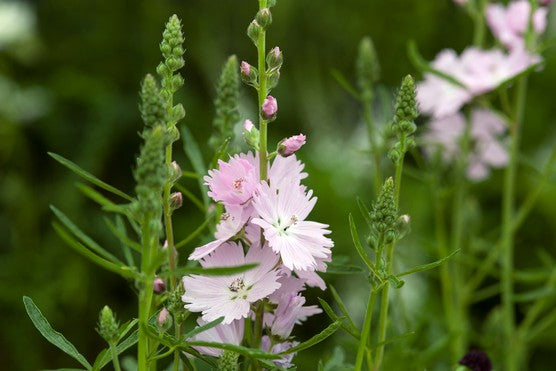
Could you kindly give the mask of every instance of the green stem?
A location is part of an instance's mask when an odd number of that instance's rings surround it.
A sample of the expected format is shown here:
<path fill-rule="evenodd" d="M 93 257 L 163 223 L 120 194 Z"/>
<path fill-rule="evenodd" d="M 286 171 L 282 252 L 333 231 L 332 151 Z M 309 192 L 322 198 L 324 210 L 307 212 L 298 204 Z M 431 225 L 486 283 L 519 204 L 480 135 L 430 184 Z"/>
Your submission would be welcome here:
<path fill-rule="evenodd" d="M 139 307 L 139 323 L 138 346 L 138 371 L 146 371 L 149 369 L 148 364 L 148 338 L 147 329 L 152 299 L 153 286 L 154 274 L 152 276 L 145 279 L 144 287 L 140 294 Z"/>
<path fill-rule="evenodd" d="M 114 367 L 115 371 L 121 371 L 118 355 L 117 353 L 115 344 L 112 341 L 110 344 L 110 350 Z"/>
<path fill-rule="evenodd" d="M 363 117 L 366 125 L 369 138 L 369 142 L 370 146 L 371 156 L 374 163 L 374 183 L 375 197 L 378 197 L 382 186 L 381 158 L 381 155 L 376 138 L 376 129 L 372 117 L 372 100 L 362 101 L 363 107 Z"/>
<path fill-rule="evenodd" d="M 502 308 L 504 329 L 506 362 L 505 369 L 509 371 L 519 369 L 517 355 L 519 349 L 515 349 L 517 344 L 514 338 L 515 328 L 515 318 L 513 296 L 513 278 L 514 258 L 513 254 L 514 244 L 514 233 L 513 224 L 514 218 L 515 186 L 515 182 L 517 170 L 517 160 L 519 148 L 521 125 L 523 118 L 526 96 L 527 77 L 521 77 L 517 83 L 517 91 L 514 116 L 513 121 L 510 126 L 510 158 L 508 166 L 505 171 L 502 201 L 502 235 L 501 239 L 502 269 L 501 281 L 502 301 Z"/>
<path fill-rule="evenodd" d="M 372 289 L 368 299 L 362 332 L 358 347 L 355 366 L 355 371 L 361 371 L 363 362 L 363 358 L 366 352 L 367 344 L 369 337 L 371 329 L 372 322 L 372 318 L 377 294 L 376 290 Z M 367 359 L 369 370 L 372 367 L 370 357 L 369 355 Z"/>
<path fill-rule="evenodd" d="M 473 44 L 481 48 L 484 42 L 485 34 L 485 11 L 487 3 L 487 0 L 479 0 L 477 12 L 476 11 L 475 16 L 474 23 L 475 21 L 473 40 Z"/>

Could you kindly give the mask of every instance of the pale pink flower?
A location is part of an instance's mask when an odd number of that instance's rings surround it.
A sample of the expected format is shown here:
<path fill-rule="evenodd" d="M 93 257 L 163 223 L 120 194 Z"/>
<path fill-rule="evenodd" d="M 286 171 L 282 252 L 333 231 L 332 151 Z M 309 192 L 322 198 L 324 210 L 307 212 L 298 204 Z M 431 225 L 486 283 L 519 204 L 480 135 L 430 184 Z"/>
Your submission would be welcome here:
<path fill-rule="evenodd" d="M 483 109 L 476 109 L 472 112 L 470 134 L 472 145 L 468 160 L 467 177 L 472 180 L 479 181 L 489 176 L 489 167 L 499 168 L 506 165 L 508 161 L 508 155 L 507 150 L 501 142 L 498 137 L 505 132 L 506 126 L 500 117 L 491 111 Z M 429 122 L 429 130 L 423 137 L 424 141 L 434 147 L 425 147 L 425 152 L 430 156 L 439 149 L 444 162 L 449 163 L 455 160 L 460 154 L 459 144 L 464 133 L 465 127 L 465 118 L 461 113 Z"/>
<path fill-rule="evenodd" d="M 185 308 L 193 312 L 202 312 L 202 318 L 206 321 L 212 321 L 224 315 L 224 324 L 229 324 L 234 320 L 247 317 L 250 310 L 250 304 L 271 294 L 281 286 L 278 282 L 278 273 L 275 267 L 279 257 L 266 246 L 262 249 L 253 245 L 245 256 L 241 244 L 233 242 L 228 242 L 200 261 L 202 267 L 215 267 L 236 266 L 251 263 L 258 263 L 257 267 L 242 273 L 225 276 L 212 276 L 192 275 L 183 277 L 183 284 L 185 291 L 181 299 L 186 303 Z"/>
<path fill-rule="evenodd" d="M 307 319 L 307 317 L 323 312 L 322 310 L 315 305 L 309 306 L 304 306 L 306 300 L 302 295 L 295 292 L 292 292 L 281 295 L 274 313 L 268 313 L 265 317 L 265 323 L 270 327 L 272 335 L 276 335 L 284 339 L 290 336 L 291 333 L 295 324 L 299 324 Z"/>
<path fill-rule="evenodd" d="M 289 137 L 281 141 L 278 146 L 278 151 L 281 156 L 286 157 L 293 155 L 297 151 L 306 143 L 306 136 L 302 134 Z"/>
<path fill-rule="evenodd" d="M 273 251 L 280 254 L 283 263 L 288 269 L 307 270 L 314 270 L 317 266 L 317 258 L 327 258 L 331 253 L 332 241 L 323 235 L 330 233 L 327 229 L 328 225 L 305 220 L 316 203 L 316 198 L 312 198 L 312 190 L 305 194 L 304 187 L 293 183 L 285 183 L 279 190 L 263 182 L 258 193 L 253 200 L 253 205 L 260 217 L 252 219 L 252 223 L 258 225 L 263 228 L 265 237 Z"/>
<path fill-rule="evenodd" d="M 216 230 L 215 234 L 216 240 L 210 242 L 200 247 L 197 247 L 189 257 L 189 260 L 199 260 L 212 252 L 239 233 L 249 218 L 249 212 L 250 208 L 246 208 L 236 205 L 231 205 L 226 207 L 226 212 L 220 216 L 220 223 L 216 226 Z"/>
<path fill-rule="evenodd" d="M 263 118 L 267 119 L 273 119 L 275 116 L 278 110 L 278 106 L 277 101 L 274 97 L 269 95 L 270 96 L 267 96 L 263 103 L 262 108 L 262 114 Z"/>
<path fill-rule="evenodd" d="M 509 49 L 516 49 L 514 48 L 525 49 L 524 35 L 528 28 L 531 9 L 529 0 L 521 0 L 509 3 L 507 7 L 501 4 L 496 3 L 488 5 L 486 11 L 486 17 L 488 25 L 495 36 L 501 43 Z M 535 12 L 532 19 L 532 24 L 534 32 L 541 34 L 546 28 L 547 8 L 543 7 L 539 7 Z"/>
<path fill-rule="evenodd" d="M 285 185 L 291 183 L 298 185 L 300 185 L 301 180 L 307 178 L 307 173 L 303 172 L 304 164 L 295 157 L 295 154 L 288 157 L 276 156 L 268 172 L 269 181 L 271 186 L 276 189 L 281 189 Z"/>
<path fill-rule="evenodd" d="M 246 119 L 243 124 L 243 128 L 248 132 L 252 132 L 251 131 L 254 127 L 254 126 L 251 120 L 247 119 Z"/>
<path fill-rule="evenodd" d="M 236 345 L 240 345 L 243 339 L 244 331 L 244 319 L 233 320 L 230 324 L 220 324 L 202 332 L 189 339 L 191 341 L 201 341 L 232 344 Z M 208 347 L 194 346 L 193 348 L 200 352 L 201 354 L 218 357 L 223 353 L 223 349 Z M 199 326 L 202 326 L 209 322 L 203 320 L 202 318 L 198 318 L 197 322 Z"/>
<path fill-rule="evenodd" d="M 226 162 L 219 160 L 219 166 L 218 170 L 209 170 L 208 175 L 204 177 L 205 184 L 210 188 L 208 195 L 216 201 L 220 201 L 226 205 L 241 205 L 250 200 L 256 188 L 259 181 L 255 169 L 251 163 L 237 155 Z"/>
<path fill-rule="evenodd" d="M 271 341 L 269 337 L 265 335 L 261 340 L 261 349 L 265 351 L 277 354 L 281 353 L 293 347 L 297 346 L 300 342 L 292 341 L 294 342 L 287 341 L 280 343 L 274 344 L 271 349 Z M 289 353 L 278 359 L 272 360 L 276 365 L 286 369 L 293 367 L 292 360 L 296 353 Z"/>

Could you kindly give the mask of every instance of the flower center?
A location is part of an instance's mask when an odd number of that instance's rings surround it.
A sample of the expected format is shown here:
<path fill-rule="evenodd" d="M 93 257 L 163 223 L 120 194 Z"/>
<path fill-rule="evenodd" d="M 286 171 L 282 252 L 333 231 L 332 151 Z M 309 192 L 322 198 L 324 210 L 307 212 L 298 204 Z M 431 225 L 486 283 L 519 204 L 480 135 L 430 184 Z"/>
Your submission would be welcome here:
<path fill-rule="evenodd" d="M 229 286 L 230 291 L 235 292 L 237 292 L 245 288 L 245 284 L 244 283 L 243 278 L 236 278 Z"/>
<path fill-rule="evenodd" d="M 230 214 L 228 213 L 224 213 L 222 214 L 221 215 L 220 220 L 223 221 L 225 221 L 229 219 L 230 218 Z"/>
<path fill-rule="evenodd" d="M 242 190 L 243 182 L 245 182 L 245 180 L 242 176 L 242 178 L 238 178 L 236 179 L 232 182 L 232 186 L 238 193 L 242 193 Z"/>

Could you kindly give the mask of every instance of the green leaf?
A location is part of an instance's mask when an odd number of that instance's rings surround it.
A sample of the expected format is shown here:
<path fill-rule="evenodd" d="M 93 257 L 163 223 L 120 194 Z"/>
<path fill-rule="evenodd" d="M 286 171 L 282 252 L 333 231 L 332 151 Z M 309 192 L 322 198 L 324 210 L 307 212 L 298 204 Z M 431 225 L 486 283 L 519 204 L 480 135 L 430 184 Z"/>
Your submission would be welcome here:
<path fill-rule="evenodd" d="M 109 261 L 99 256 L 71 237 L 61 226 L 56 223 L 52 223 L 53 227 L 57 233 L 68 245 L 79 253 L 93 262 L 108 270 L 121 275 L 126 278 L 130 278 L 135 279 L 139 278 L 136 272 L 129 267 L 125 266 L 120 266 Z"/>
<path fill-rule="evenodd" d="M 357 203 L 361 213 L 365 220 L 369 228 L 371 229 L 373 228 L 373 224 L 371 219 L 371 215 L 370 211 L 363 201 L 358 197 L 357 198 Z"/>
<path fill-rule="evenodd" d="M 320 298 L 317 298 L 322 307 L 325 312 L 330 318 L 332 321 L 336 321 L 340 318 L 333 310 L 327 302 Z M 358 340 L 360 339 L 360 335 L 359 330 L 343 323 L 342 322 L 341 328 L 356 339 Z"/>
<path fill-rule="evenodd" d="M 207 192 L 208 190 L 203 180 L 202 175 L 207 173 L 207 169 L 204 164 L 202 154 L 198 145 L 189 129 L 184 125 L 182 128 L 182 132 L 184 152 L 185 152 L 188 158 L 189 158 L 196 173 L 200 175 L 199 180 L 199 186 L 203 198 L 203 202 L 205 210 L 208 209 L 209 202 Z"/>
<path fill-rule="evenodd" d="M 224 159 L 227 154 L 227 149 L 230 142 L 232 138 L 231 137 L 227 137 L 220 145 L 217 149 L 213 158 L 211 162 L 211 168 L 215 168 L 217 166 L 219 158 L 220 159 Z"/>
<path fill-rule="evenodd" d="M 330 291 L 339 308 L 342 313 L 346 318 L 351 327 L 357 330 L 358 334 L 360 332 L 349 314 L 348 310 L 335 288 L 331 285 L 329 285 Z"/>
<path fill-rule="evenodd" d="M 39 332 L 51 343 L 72 357 L 89 370 L 92 367 L 89 363 L 77 350 L 74 345 L 69 342 L 62 334 L 54 330 L 35 304 L 30 297 L 24 296 L 23 300 L 26 311 L 29 317 Z"/>
<path fill-rule="evenodd" d="M 44 369 L 40 371 L 83 371 L 83 369 L 67 368 L 61 368 L 59 369 Z"/>
<path fill-rule="evenodd" d="M 69 169 L 86 180 L 105 190 L 117 195 L 129 201 L 133 201 L 132 197 L 128 195 L 114 187 L 102 181 L 94 176 L 88 172 L 82 169 L 77 165 L 69 160 L 57 154 L 50 152 L 47 154 L 53 158 L 61 164 Z"/>
<path fill-rule="evenodd" d="M 118 238 L 122 244 L 122 245 L 133 248 L 136 251 L 141 252 L 142 248 L 138 242 L 133 240 L 128 237 L 125 231 L 125 227 L 121 219 L 117 219 L 118 226 L 116 225 L 110 220 L 108 218 L 104 218 L 105 223 L 114 236 Z"/>
<path fill-rule="evenodd" d="M 337 264 L 333 262 L 327 264 L 327 271 L 322 273 L 329 274 L 335 274 L 342 275 L 357 274 L 364 273 L 364 271 L 360 266 L 348 264 Z"/>
<path fill-rule="evenodd" d="M 400 341 L 416 334 L 415 330 L 414 332 L 413 330 L 402 335 L 390 338 L 378 343 L 374 344 L 370 347 L 368 348 L 373 349 L 374 349 L 385 345 Z"/>
<path fill-rule="evenodd" d="M 101 369 L 113 360 L 109 349 L 105 349 L 100 352 L 93 366 L 93 371 L 96 371 Z M 138 340 L 138 330 L 136 330 L 128 337 L 123 341 L 116 346 L 116 353 L 119 355 L 134 345 Z M 125 336 L 125 332 L 126 331 L 122 332 L 123 325 L 120 329 L 120 339 Z M 133 320 L 127 324 L 135 323 L 138 320 Z M 128 330 L 127 326 L 124 330 Z"/>
<path fill-rule="evenodd" d="M 422 72 L 428 72 L 433 74 L 463 89 L 468 89 L 465 85 L 453 77 L 448 74 L 438 70 L 432 67 L 420 54 L 418 50 L 417 45 L 414 40 L 409 40 L 407 47 L 408 55 L 410 60 L 417 69 Z"/>
<path fill-rule="evenodd" d="M 405 281 L 398 279 L 398 277 L 394 275 L 390 275 L 389 274 L 388 279 L 393 286 L 397 289 L 398 289 L 404 286 L 405 282 Z"/>
<path fill-rule="evenodd" d="M 81 183 L 77 183 L 76 185 L 79 190 L 86 196 L 103 207 L 101 208 L 106 211 L 120 213 L 125 215 L 129 214 L 126 208 L 120 205 L 114 203 L 95 190 L 93 188 Z"/>
<path fill-rule="evenodd" d="M 302 350 L 306 349 L 321 342 L 330 336 L 337 331 L 345 317 L 341 317 L 326 328 L 318 334 L 303 342 L 294 347 L 291 348 L 283 352 L 279 353 L 279 355 L 283 355 L 298 352 Z"/>
<path fill-rule="evenodd" d="M 418 266 L 409 270 L 396 275 L 398 278 L 404 276 L 411 274 L 428 270 L 433 269 L 439 266 L 452 257 L 460 251 L 460 249 L 457 249 L 451 253 L 447 256 L 441 259 L 434 262 Z"/>
<path fill-rule="evenodd" d="M 110 261 L 115 264 L 123 265 L 123 262 L 122 262 L 112 254 L 107 251 L 103 248 L 91 238 L 83 232 L 62 212 L 54 206 L 50 205 L 51 210 L 53 211 L 56 216 L 65 226 L 68 229 L 88 247 L 99 255 Z"/>
<path fill-rule="evenodd" d="M 360 242 L 357 230 L 351 213 L 350 212 L 349 217 L 350 230 L 353 242 L 359 255 L 363 261 L 378 280 L 383 283 L 382 277 L 378 273 L 374 265 L 369 258 Z"/>
<path fill-rule="evenodd" d="M 288 354 L 286 353 L 280 353 L 280 355 L 271 353 L 268 353 L 258 349 L 249 348 L 242 346 L 233 344 L 221 343 L 217 342 L 197 341 L 191 341 L 187 342 L 186 346 L 199 346 L 208 347 L 226 350 L 232 351 L 249 358 L 260 359 L 276 359 L 281 358 L 281 354 Z"/>
<path fill-rule="evenodd" d="M 520 302 L 531 302 L 540 299 L 556 296 L 556 288 L 550 287 L 544 287 L 542 288 L 536 289 L 523 293 L 518 293 L 514 294 L 514 301 L 519 303 Z"/>
<path fill-rule="evenodd" d="M 220 324 L 224 319 L 224 317 L 221 317 L 217 319 L 207 323 L 205 325 L 199 326 L 195 328 L 187 333 L 183 335 L 182 339 L 185 341 L 190 338 L 196 335 L 212 328 Z"/>
<path fill-rule="evenodd" d="M 334 69 L 331 69 L 331 73 L 335 80 L 350 94 L 357 100 L 361 100 L 361 98 L 359 94 L 355 88 L 346 78 L 343 74 L 343 73 L 338 70 Z"/>
<path fill-rule="evenodd" d="M 171 271 L 167 271 L 159 273 L 158 277 L 165 277 L 173 275 L 179 275 L 194 274 L 214 276 L 223 276 L 235 274 L 244 272 L 254 268 L 258 266 L 258 263 L 243 264 L 245 265 L 222 267 L 212 267 L 208 268 L 198 267 L 189 267 L 179 268 L 175 270 Z"/>

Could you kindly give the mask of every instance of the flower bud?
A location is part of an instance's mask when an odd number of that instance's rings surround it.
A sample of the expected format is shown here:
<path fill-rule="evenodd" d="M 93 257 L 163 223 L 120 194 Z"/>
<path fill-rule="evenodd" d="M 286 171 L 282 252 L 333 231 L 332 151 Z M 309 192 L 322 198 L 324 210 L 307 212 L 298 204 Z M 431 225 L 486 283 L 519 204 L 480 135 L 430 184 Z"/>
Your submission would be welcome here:
<path fill-rule="evenodd" d="M 406 134 L 411 134 L 415 132 L 417 128 L 415 124 L 412 121 L 402 120 L 397 124 L 396 128 L 402 132 Z"/>
<path fill-rule="evenodd" d="M 169 311 L 164 307 L 160 312 L 157 319 L 157 322 L 159 326 L 164 326 L 170 318 L 169 317 Z"/>
<path fill-rule="evenodd" d="M 183 197 L 181 192 L 175 192 L 170 195 L 170 207 L 174 210 L 178 209 L 182 206 L 183 202 Z"/>
<path fill-rule="evenodd" d="M 185 116 L 185 110 L 182 104 L 178 102 L 178 104 L 172 107 L 171 110 L 171 116 L 173 121 L 176 122 L 184 118 Z M 181 79 L 182 82 L 183 80 L 180 75 L 175 75 L 174 77 L 173 75 L 173 79 L 177 77 Z M 178 134 L 179 136 L 179 131 Z"/>
<path fill-rule="evenodd" d="M 278 46 L 277 46 L 272 49 L 269 52 L 266 57 L 266 62 L 269 69 L 270 71 L 275 70 L 280 68 L 283 62 L 283 55 L 281 51 Z"/>
<path fill-rule="evenodd" d="M 269 95 L 264 101 L 264 102 L 261 108 L 262 108 L 262 117 L 267 120 L 271 121 L 275 119 L 278 109 L 277 101 L 274 97 Z"/>
<path fill-rule="evenodd" d="M 97 330 L 102 337 L 109 343 L 116 342 L 118 339 L 118 328 L 119 326 L 116 320 L 112 311 L 108 306 L 104 306 L 99 315 L 99 321 Z"/>
<path fill-rule="evenodd" d="M 264 8 L 260 10 L 257 12 L 255 19 L 262 28 L 265 29 L 272 23 L 272 15 L 269 9 L 268 8 Z"/>
<path fill-rule="evenodd" d="M 256 20 L 253 20 L 249 25 L 247 30 L 247 34 L 254 44 L 256 45 L 258 41 L 258 38 L 262 31 L 261 27 Z"/>
<path fill-rule="evenodd" d="M 248 63 L 244 61 L 242 61 L 240 67 L 241 77 L 243 82 L 249 85 L 256 86 L 258 73 L 257 72 L 256 68 L 255 68 Z"/>
<path fill-rule="evenodd" d="M 157 278 L 154 279 L 153 286 L 153 291 L 158 294 L 161 293 L 165 291 L 166 287 L 165 281 L 162 279 L 157 277 Z"/>
<path fill-rule="evenodd" d="M 182 176 L 182 172 L 181 168 L 176 161 L 173 161 L 170 166 L 169 174 L 170 176 L 171 181 L 174 183 Z"/>
<path fill-rule="evenodd" d="M 402 238 L 409 233 L 410 229 L 410 216 L 406 214 L 404 214 L 399 217 L 396 223 L 397 234 L 398 236 L 397 238 L 398 240 Z"/>
<path fill-rule="evenodd" d="M 248 63 L 244 61 L 242 61 L 240 67 L 242 75 L 247 76 L 249 76 L 251 72 L 251 65 Z"/>
<path fill-rule="evenodd" d="M 279 81 L 280 75 L 280 70 L 278 69 L 268 72 L 270 73 L 267 76 L 267 87 L 268 91 L 272 90 L 275 86 L 276 87 Z"/>
<path fill-rule="evenodd" d="M 306 142 L 306 135 L 300 134 L 282 140 L 278 145 L 278 152 L 281 156 L 286 157 L 290 156 L 302 147 Z"/>
<path fill-rule="evenodd" d="M 253 148 L 257 150 L 258 150 L 259 146 L 259 132 L 257 129 L 249 119 L 244 120 L 243 128 L 244 128 L 243 132 L 246 143 Z"/>

